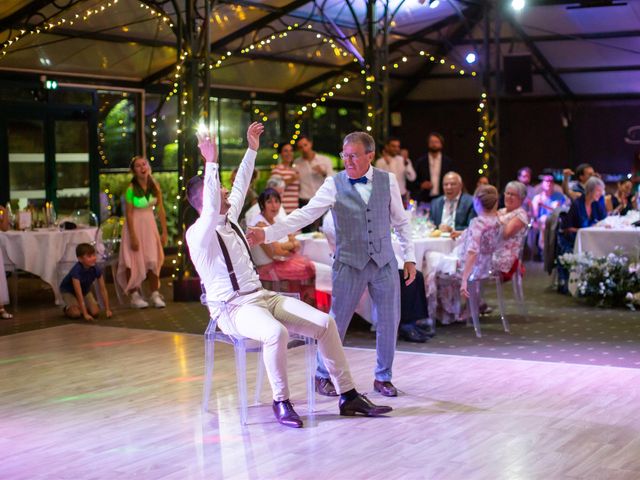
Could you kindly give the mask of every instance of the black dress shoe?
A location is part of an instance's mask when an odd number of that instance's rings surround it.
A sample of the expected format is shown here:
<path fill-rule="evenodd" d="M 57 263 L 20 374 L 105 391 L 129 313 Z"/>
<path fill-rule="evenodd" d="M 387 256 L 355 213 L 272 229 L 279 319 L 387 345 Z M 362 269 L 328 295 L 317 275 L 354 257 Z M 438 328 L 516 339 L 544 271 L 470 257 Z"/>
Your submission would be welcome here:
<path fill-rule="evenodd" d="M 278 422 L 283 425 L 288 427 L 295 428 L 301 428 L 303 424 L 302 420 L 293 408 L 293 406 L 289 400 L 279 401 L 274 400 L 272 408 L 275 416 Z"/>
<path fill-rule="evenodd" d="M 396 397 L 398 393 L 396 387 L 389 381 L 384 381 L 374 380 L 374 390 L 380 393 L 384 396 L 391 397 Z"/>
<path fill-rule="evenodd" d="M 325 396 L 329 396 L 333 397 L 338 396 L 338 394 L 331 380 L 327 378 L 324 378 L 317 376 L 315 378 L 315 384 L 316 392 L 320 394 Z"/>
<path fill-rule="evenodd" d="M 392 412 L 392 407 L 388 406 L 381 406 L 373 404 L 367 397 L 361 394 L 359 394 L 351 400 L 341 399 L 339 403 L 339 407 L 340 415 L 347 416 L 354 416 L 358 413 L 368 416 L 377 416 Z"/>
<path fill-rule="evenodd" d="M 401 339 L 409 342 L 420 343 L 424 343 L 429 339 L 426 335 L 414 325 L 401 325 L 398 334 Z"/>

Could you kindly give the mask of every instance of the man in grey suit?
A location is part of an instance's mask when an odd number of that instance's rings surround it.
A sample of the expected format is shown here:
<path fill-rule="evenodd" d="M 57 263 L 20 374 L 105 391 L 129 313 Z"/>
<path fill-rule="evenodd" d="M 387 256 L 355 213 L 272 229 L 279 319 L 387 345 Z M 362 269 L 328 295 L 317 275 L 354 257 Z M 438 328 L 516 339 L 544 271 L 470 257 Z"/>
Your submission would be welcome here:
<path fill-rule="evenodd" d="M 250 229 L 248 236 L 250 243 L 272 242 L 312 222 L 331 209 L 336 229 L 336 249 L 332 272 L 333 286 L 331 314 L 335 318 L 342 341 L 359 300 L 367 287 L 371 297 L 373 322 L 377 325 L 377 362 L 375 370 L 374 389 L 386 396 L 397 396 L 397 390 L 391 382 L 393 361 L 400 314 L 400 297 L 397 264 L 391 242 L 391 227 L 397 231 L 404 257 L 404 281 L 408 285 L 414 281 L 416 273 L 415 256 L 408 216 L 404 209 L 397 181 L 394 175 L 370 166 L 375 154 L 375 141 L 366 132 L 353 132 L 345 137 L 341 154 L 346 169 L 333 177 L 328 177 L 307 205 L 291 213 L 286 219 L 264 229 Z M 315 384 L 319 393 L 333 397 L 337 393 L 320 358 Z"/>
<path fill-rule="evenodd" d="M 437 198 L 431 202 L 431 206 L 430 215 L 433 222 L 442 232 L 450 232 L 453 237 L 459 236 L 461 232 L 467 228 L 472 220 L 476 215 L 473 205 L 473 197 L 467 194 L 462 191 L 463 185 L 461 176 L 455 172 L 448 172 L 443 179 L 443 185 L 444 195 Z"/>

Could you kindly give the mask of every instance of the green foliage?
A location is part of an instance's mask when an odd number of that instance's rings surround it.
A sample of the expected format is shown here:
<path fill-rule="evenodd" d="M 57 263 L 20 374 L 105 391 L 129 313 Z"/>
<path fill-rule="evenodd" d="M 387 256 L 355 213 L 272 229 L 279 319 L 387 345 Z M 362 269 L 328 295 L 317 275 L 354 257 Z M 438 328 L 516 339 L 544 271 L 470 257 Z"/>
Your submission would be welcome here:
<path fill-rule="evenodd" d="M 574 274 L 572 282 L 577 284 L 577 294 L 593 304 L 602 307 L 610 307 L 629 306 L 629 297 L 640 290 L 640 264 L 623 254 L 620 250 L 616 249 L 614 252 L 602 257 L 594 257 L 591 253 L 565 254 L 559 257 L 558 262 Z"/>

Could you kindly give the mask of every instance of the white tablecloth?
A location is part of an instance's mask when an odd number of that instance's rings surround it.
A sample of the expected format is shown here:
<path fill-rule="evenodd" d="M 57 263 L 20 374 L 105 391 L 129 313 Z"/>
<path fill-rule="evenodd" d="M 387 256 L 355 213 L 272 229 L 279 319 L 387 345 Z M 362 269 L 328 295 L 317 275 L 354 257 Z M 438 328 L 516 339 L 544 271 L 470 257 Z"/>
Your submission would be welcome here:
<path fill-rule="evenodd" d="M 313 234 L 301 234 L 296 237 L 301 242 L 301 253 L 311 259 L 316 265 L 316 289 L 322 291 L 331 293 L 332 289 L 331 267 L 333 262 L 332 254 L 327 241 L 324 237 L 314 239 Z M 426 257 L 428 252 L 433 251 L 445 253 L 449 253 L 453 250 L 455 243 L 451 238 L 424 238 L 414 239 L 417 268 L 421 271 L 425 265 Z M 366 290 L 356 309 L 357 313 L 371 323 L 371 300 Z M 395 240 L 392 245 L 399 260 L 399 267 L 402 269 L 400 244 Z"/>
<path fill-rule="evenodd" d="M 605 256 L 614 251 L 614 248 L 619 247 L 628 255 L 637 256 L 640 252 L 640 228 L 612 229 L 596 227 L 578 229 L 573 253 L 590 252 L 595 256 Z"/>
<path fill-rule="evenodd" d="M 301 253 L 316 262 L 328 265 L 332 265 L 333 261 L 332 255 L 326 238 L 313 238 L 311 234 L 301 234 L 296 237 L 301 242 Z M 425 238 L 414 239 L 414 243 L 416 256 L 416 264 L 418 269 L 421 270 L 425 261 L 426 254 L 431 251 L 435 251 L 443 253 L 451 253 L 455 244 L 451 238 L 433 238 L 429 237 Z M 401 268 L 403 264 L 400 260 L 402 257 L 402 253 L 399 242 L 393 241 L 393 245 L 394 251 L 399 260 L 399 265 Z"/>
<path fill-rule="evenodd" d="M 58 263 L 64 259 L 65 263 L 76 261 L 75 254 L 75 245 L 82 243 L 92 243 L 95 239 L 97 228 L 93 227 L 62 231 L 56 229 L 43 229 L 31 231 L 14 231 L 0 232 L 0 247 L 3 251 L 5 261 L 11 262 L 17 268 L 38 276 L 52 287 L 57 304 L 61 304 L 61 297 L 59 289 Z"/>

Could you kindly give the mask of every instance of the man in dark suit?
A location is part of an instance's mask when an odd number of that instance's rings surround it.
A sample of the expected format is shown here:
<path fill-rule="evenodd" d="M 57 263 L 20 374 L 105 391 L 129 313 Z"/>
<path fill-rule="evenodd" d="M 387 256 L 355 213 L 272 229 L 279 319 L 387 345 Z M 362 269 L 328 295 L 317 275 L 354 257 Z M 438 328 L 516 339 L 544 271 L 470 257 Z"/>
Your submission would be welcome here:
<path fill-rule="evenodd" d="M 445 174 L 443 178 L 443 187 L 444 195 L 437 198 L 431 202 L 431 219 L 436 226 L 443 232 L 450 232 L 454 238 L 460 235 L 461 232 L 468 227 L 470 222 L 476 215 L 473 205 L 473 196 L 462 192 L 463 185 L 461 176 L 457 173 L 452 171 Z"/>
<path fill-rule="evenodd" d="M 419 202 L 427 202 L 443 194 L 442 183 L 444 173 L 453 170 L 453 160 L 442 153 L 444 145 L 444 139 L 442 135 L 433 131 L 428 137 L 428 153 L 417 160 L 415 167 L 417 178 L 415 184 L 417 188 L 412 192 L 415 200 Z"/>

